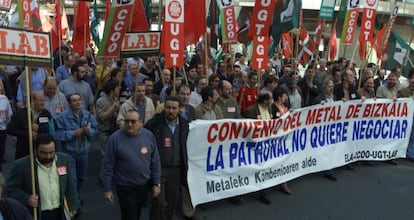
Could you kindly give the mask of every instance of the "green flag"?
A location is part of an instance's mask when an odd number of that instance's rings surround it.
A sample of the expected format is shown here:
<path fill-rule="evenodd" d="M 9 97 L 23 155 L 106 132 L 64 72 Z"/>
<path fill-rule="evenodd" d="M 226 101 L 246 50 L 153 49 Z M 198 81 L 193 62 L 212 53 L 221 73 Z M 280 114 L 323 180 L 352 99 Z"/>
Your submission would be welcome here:
<path fill-rule="evenodd" d="M 385 65 L 385 68 L 389 70 L 396 67 L 401 67 L 403 76 L 408 77 L 408 73 L 411 68 L 414 68 L 414 51 L 408 44 L 397 32 L 393 30 L 390 36 L 387 51 L 388 58 Z"/>
<path fill-rule="evenodd" d="M 97 1 L 95 0 L 94 3 L 93 10 L 91 18 L 91 34 L 93 39 L 95 43 L 95 45 L 99 46 L 100 45 L 99 30 L 98 31 L 99 23 L 99 19 L 97 7 Z"/>
<path fill-rule="evenodd" d="M 143 1 L 143 5 L 145 9 L 145 11 L 147 18 L 149 26 L 150 27 L 151 27 L 152 11 L 152 1 L 150 0 L 141 0 Z"/>
<path fill-rule="evenodd" d="M 344 19 L 345 19 L 346 12 L 347 10 L 347 6 L 348 0 L 341 0 L 341 4 L 339 10 L 338 17 Z"/>

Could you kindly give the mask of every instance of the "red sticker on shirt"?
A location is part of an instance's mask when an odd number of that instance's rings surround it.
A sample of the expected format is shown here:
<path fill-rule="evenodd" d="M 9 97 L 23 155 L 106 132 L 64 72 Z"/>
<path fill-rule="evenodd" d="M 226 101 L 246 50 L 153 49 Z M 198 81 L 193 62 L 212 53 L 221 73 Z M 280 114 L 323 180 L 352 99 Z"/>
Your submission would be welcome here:
<path fill-rule="evenodd" d="M 64 175 L 68 174 L 67 173 L 67 169 L 66 166 L 60 166 L 62 167 L 57 167 L 57 172 L 59 176 Z"/>
<path fill-rule="evenodd" d="M 172 146 L 171 139 L 169 138 L 165 138 L 164 141 L 164 147 L 168 147 L 168 148 Z"/>
<path fill-rule="evenodd" d="M 55 111 L 58 113 L 61 113 L 63 110 L 61 105 L 59 104 L 58 103 L 55 107 Z"/>
<path fill-rule="evenodd" d="M 141 146 L 140 150 L 140 154 L 143 155 L 145 155 L 149 153 L 149 148 L 146 146 Z"/>

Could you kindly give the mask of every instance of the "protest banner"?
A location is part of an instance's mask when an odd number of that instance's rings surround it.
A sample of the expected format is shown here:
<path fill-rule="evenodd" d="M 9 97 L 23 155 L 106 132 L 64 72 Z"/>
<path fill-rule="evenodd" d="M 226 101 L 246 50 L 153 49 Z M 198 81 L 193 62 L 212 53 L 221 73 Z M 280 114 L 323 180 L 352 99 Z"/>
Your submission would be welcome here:
<path fill-rule="evenodd" d="M 19 29 L 0 27 L 0 64 L 7 65 L 19 65 L 24 66 L 26 65 L 34 67 L 52 67 L 51 56 L 52 58 L 51 51 L 50 33 L 44 33 Z"/>
<path fill-rule="evenodd" d="M 0 10 L 3 11 L 9 11 L 11 7 L 11 0 L 0 0 Z"/>
<path fill-rule="evenodd" d="M 161 35 L 161 31 L 152 31 L 148 32 L 128 32 L 125 34 L 121 49 L 121 58 L 125 58 L 137 56 L 154 56 L 158 55 L 160 51 Z"/>
<path fill-rule="evenodd" d="M 98 56 L 111 57 L 118 57 L 120 53 L 122 41 L 123 41 L 124 37 L 130 23 L 131 18 L 130 13 L 132 11 L 135 1 L 136 0 L 123 0 L 121 1 L 113 1 L 111 7 L 110 12 L 103 36 L 99 50 Z"/>
<path fill-rule="evenodd" d="M 273 186 L 307 174 L 330 169 L 361 160 L 387 160 L 395 158 L 405 157 L 413 122 L 414 100 L 406 98 L 395 101 L 386 99 L 345 101 L 341 101 L 312 106 L 290 112 L 275 120 L 230 120 L 208 121 L 198 120 L 190 124 L 190 131 L 187 142 L 189 163 L 188 174 L 188 183 L 193 205 L 204 203 L 256 191 Z"/>

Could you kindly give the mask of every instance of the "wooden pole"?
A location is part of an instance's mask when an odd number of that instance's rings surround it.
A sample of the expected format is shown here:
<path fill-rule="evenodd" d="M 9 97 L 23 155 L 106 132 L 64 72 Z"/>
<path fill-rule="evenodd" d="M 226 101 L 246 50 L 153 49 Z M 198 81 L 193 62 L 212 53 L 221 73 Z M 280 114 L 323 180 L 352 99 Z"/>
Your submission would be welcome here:
<path fill-rule="evenodd" d="M 205 40 L 204 38 L 205 43 L 204 47 L 205 57 L 205 72 L 206 70 L 205 75 L 207 78 L 208 74 L 208 49 L 209 49 L 207 37 L 207 31 L 205 34 Z"/>
<path fill-rule="evenodd" d="M 296 61 L 298 57 L 299 51 L 299 42 L 300 32 L 300 28 L 299 30 L 296 34 L 295 47 L 295 51 L 294 58 L 295 60 L 293 68 L 294 68 L 294 72 L 296 75 L 297 71 L 297 66 Z"/>
<path fill-rule="evenodd" d="M 62 65 L 61 47 L 62 44 L 61 39 L 61 30 L 58 30 L 58 43 L 59 47 L 58 45 L 59 55 L 59 64 Z M 62 15 L 61 6 L 59 9 L 59 15 Z M 60 24 L 60 26 L 62 26 L 61 21 L 59 22 Z M 55 13 L 55 20 L 56 18 L 56 11 Z M 62 18 L 58 18 L 56 19 L 60 19 Z M 53 67 L 52 69 L 54 69 Z"/>
<path fill-rule="evenodd" d="M 408 46 L 408 47 L 404 56 L 403 60 L 403 64 L 402 68 L 405 68 L 403 67 L 407 64 L 409 53 L 410 55 L 411 45 L 412 42 L 414 37 L 414 32 L 412 29 L 411 34 L 410 40 Z"/>
<path fill-rule="evenodd" d="M 176 67 L 173 67 L 173 89 L 171 93 L 171 96 L 176 96 L 176 91 L 175 93 L 176 89 Z"/>
<path fill-rule="evenodd" d="M 26 64 L 25 68 L 26 80 L 26 103 L 28 123 L 28 136 L 30 161 L 31 179 L 32 185 L 31 183 L 32 189 L 32 195 L 34 196 L 36 195 L 35 178 L 34 156 L 33 143 L 33 139 L 32 134 L 33 136 L 32 125 L 31 102 L 31 98 L 30 91 L 31 91 L 30 87 L 31 81 L 31 77 L 29 72 L 29 68 Z M 37 208 L 33 206 L 33 219 L 36 220 L 38 219 L 37 212 Z"/>
<path fill-rule="evenodd" d="M 185 72 L 185 68 L 183 65 L 182 70 L 183 70 L 183 74 L 185 81 L 186 85 L 189 86 L 189 84 L 186 71 Z"/>

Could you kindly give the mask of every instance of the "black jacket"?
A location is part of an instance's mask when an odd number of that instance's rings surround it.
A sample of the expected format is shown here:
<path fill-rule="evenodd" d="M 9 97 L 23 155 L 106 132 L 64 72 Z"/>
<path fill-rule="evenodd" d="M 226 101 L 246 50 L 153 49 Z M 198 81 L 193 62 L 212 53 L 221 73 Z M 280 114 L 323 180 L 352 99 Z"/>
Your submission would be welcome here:
<path fill-rule="evenodd" d="M 340 99 L 344 98 L 344 90 L 343 83 L 340 84 L 335 86 L 333 92 L 337 99 L 338 100 L 342 100 Z M 360 98 L 357 92 L 357 88 L 353 85 L 349 85 L 349 90 L 350 100 L 360 99 Z"/>
<path fill-rule="evenodd" d="M 164 142 L 165 138 L 168 138 L 169 131 L 166 129 L 169 129 L 166 122 L 166 118 L 165 111 L 161 112 L 161 113 L 154 115 L 154 117 L 145 124 L 145 128 L 149 129 L 154 135 L 156 139 L 159 151 L 161 162 L 161 166 L 164 167 L 169 166 L 169 164 L 166 164 L 165 155 L 163 160 L 163 155 L 170 153 L 166 150 L 169 148 L 164 147 Z M 183 118 L 179 115 L 178 115 L 180 134 L 179 133 L 180 141 L 179 139 L 181 150 L 180 149 L 182 162 L 181 164 L 182 178 L 183 183 L 186 183 L 187 177 L 188 164 L 187 149 L 187 139 L 189 131 L 189 126 L 188 121 Z"/>
<path fill-rule="evenodd" d="M 7 134 L 17 137 L 16 150 L 15 159 L 18 159 L 27 155 L 29 155 L 29 144 L 28 142 L 29 138 L 28 121 L 27 112 L 27 108 L 18 109 L 13 115 L 11 119 L 6 128 Z M 53 118 L 51 114 L 47 109 L 43 109 L 37 118 L 32 118 L 39 126 L 38 134 L 51 134 L 53 137 L 55 134 L 55 123 Z"/>

